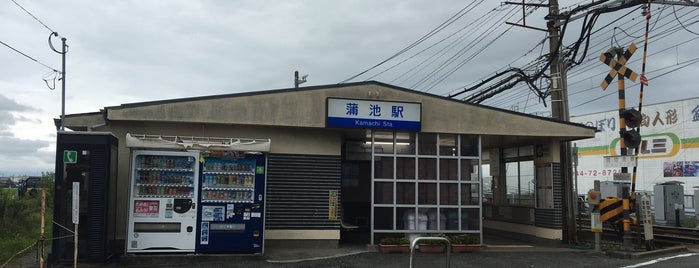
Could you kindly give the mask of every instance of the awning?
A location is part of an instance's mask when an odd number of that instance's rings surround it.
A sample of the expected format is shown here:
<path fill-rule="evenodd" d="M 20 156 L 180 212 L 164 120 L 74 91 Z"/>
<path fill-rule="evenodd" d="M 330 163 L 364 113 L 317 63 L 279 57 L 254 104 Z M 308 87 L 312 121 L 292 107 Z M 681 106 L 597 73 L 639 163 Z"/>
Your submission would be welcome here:
<path fill-rule="evenodd" d="M 245 151 L 270 152 L 271 139 L 267 138 L 233 138 L 211 137 L 179 136 L 152 135 L 144 134 L 134 134 L 126 133 L 126 146 L 130 148 L 146 148 L 169 149 L 200 150 L 238 151 Z"/>

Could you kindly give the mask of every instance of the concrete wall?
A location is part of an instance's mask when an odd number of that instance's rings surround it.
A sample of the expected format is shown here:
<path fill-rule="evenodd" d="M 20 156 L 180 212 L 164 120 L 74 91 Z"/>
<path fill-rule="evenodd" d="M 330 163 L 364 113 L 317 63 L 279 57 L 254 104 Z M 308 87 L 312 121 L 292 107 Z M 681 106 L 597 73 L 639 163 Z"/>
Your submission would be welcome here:
<path fill-rule="evenodd" d="M 310 90 L 290 90 L 263 92 L 246 95 L 237 95 L 156 102 L 107 107 L 107 119 L 117 121 L 122 120 L 160 122 L 192 122 L 216 124 L 256 125 L 296 127 L 324 128 L 326 120 L 326 100 L 328 97 L 422 103 L 422 132 L 443 133 L 456 133 L 511 136 L 590 137 L 594 134 L 594 129 L 539 118 L 523 114 L 476 105 L 467 104 L 457 101 L 376 84 L 364 84 L 355 86 L 322 88 Z"/>
<path fill-rule="evenodd" d="M 271 138 L 271 153 L 305 154 L 326 155 L 340 155 L 342 138 L 339 132 L 326 129 L 305 129 L 282 127 L 277 128 L 266 126 L 240 126 L 217 124 L 178 123 L 164 122 L 144 122 L 110 121 L 109 125 L 98 128 L 94 131 L 110 131 L 119 139 L 119 151 L 117 189 L 117 239 L 125 239 L 126 231 L 129 183 L 130 148 L 126 148 L 125 141 L 126 133 L 139 134 L 168 135 L 245 138 Z"/>

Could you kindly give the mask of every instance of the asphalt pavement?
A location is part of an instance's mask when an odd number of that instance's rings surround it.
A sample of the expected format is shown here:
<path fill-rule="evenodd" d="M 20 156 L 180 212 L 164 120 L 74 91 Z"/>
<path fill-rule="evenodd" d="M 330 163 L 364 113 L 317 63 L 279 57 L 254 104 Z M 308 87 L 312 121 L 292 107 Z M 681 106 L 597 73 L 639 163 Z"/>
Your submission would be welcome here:
<path fill-rule="evenodd" d="M 694 267 L 699 263 L 699 245 L 669 247 L 654 251 L 621 252 L 608 247 L 602 247 L 602 252 L 595 252 L 592 248 L 581 246 L 544 246 L 506 239 L 500 240 L 489 238 L 479 252 L 471 253 L 451 253 L 449 263 L 451 267 L 564 267 L 568 268 L 585 267 L 624 267 L 628 268 L 645 267 L 671 267 L 675 268 Z M 187 254 L 129 255 L 120 257 L 104 265 L 95 265 L 79 264 L 79 267 L 200 267 L 206 268 L 219 267 L 389 267 L 410 267 L 411 255 L 406 253 L 386 254 L 377 253 L 375 247 L 358 244 L 343 244 L 337 248 L 319 248 L 313 249 L 280 246 L 265 248 L 265 255 L 196 254 Z M 427 267 L 434 268 L 446 267 L 446 253 L 421 253 L 416 251 L 413 257 L 413 267 Z M 5 267 L 38 267 L 30 253 L 29 255 L 10 263 Z M 61 267 L 72 267 L 72 265 L 66 265 Z"/>

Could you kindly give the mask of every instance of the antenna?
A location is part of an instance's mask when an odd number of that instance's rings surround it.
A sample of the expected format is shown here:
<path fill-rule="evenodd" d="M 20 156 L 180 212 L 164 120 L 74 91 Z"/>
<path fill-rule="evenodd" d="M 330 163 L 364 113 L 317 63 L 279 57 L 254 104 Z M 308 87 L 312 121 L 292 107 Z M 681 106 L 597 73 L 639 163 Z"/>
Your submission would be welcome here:
<path fill-rule="evenodd" d="M 304 83 L 308 81 L 307 80 L 308 74 L 303 75 L 300 80 L 299 77 L 299 73 L 300 72 L 296 71 L 294 73 L 294 82 L 295 88 L 299 88 L 299 85 Z"/>

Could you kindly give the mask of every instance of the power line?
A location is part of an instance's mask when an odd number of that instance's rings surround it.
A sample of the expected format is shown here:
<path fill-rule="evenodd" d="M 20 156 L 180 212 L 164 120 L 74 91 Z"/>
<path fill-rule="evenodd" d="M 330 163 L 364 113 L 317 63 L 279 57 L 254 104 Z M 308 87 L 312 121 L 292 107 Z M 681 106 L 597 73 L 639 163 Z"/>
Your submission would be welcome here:
<path fill-rule="evenodd" d="M 2 44 L 14 51 L 35 62 L 55 72 L 59 72 L 57 70 L 43 63 L 28 55 L 9 45 L 1 41 L 0 40 L 0 44 Z"/>
<path fill-rule="evenodd" d="M 373 66 L 355 75 L 340 82 L 340 84 L 345 83 L 354 79 L 374 69 L 395 58 L 423 42 L 453 23 L 468 13 L 468 11 L 464 12 L 467 8 L 468 9 L 472 4 L 479 5 L 484 1 L 482 0 L 479 2 L 474 2 L 476 1 L 470 3 L 444 22 L 414 42 L 393 55 Z"/>
<path fill-rule="evenodd" d="M 676 19 L 681 27 L 688 32 L 689 32 L 695 35 L 699 35 L 699 34 L 690 30 L 686 28 L 682 22 L 681 22 L 677 16 L 676 11 L 674 5 L 673 6 L 673 13 Z M 696 23 L 697 21 L 693 22 L 689 25 Z"/>
<path fill-rule="evenodd" d="M 675 33 L 680 30 L 679 26 L 675 27 L 671 27 L 670 23 L 664 23 L 662 22 L 658 24 L 659 19 L 661 19 L 661 16 L 657 16 L 656 22 L 654 24 L 654 28 L 656 24 L 664 26 L 671 29 L 669 29 L 659 32 L 659 34 L 654 37 L 655 41 L 660 41 L 663 39 L 662 36 L 668 36 Z M 578 74 L 582 74 L 587 70 L 592 69 L 595 67 L 592 63 L 596 63 L 597 62 L 595 57 L 586 57 L 584 56 L 580 58 L 582 64 L 586 66 L 580 70 L 580 68 L 575 68 L 576 71 L 584 71 L 582 72 L 577 72 Z M 496 103 L 500 103 L 510 101 L 511 98 L 515 98 L 517 96 L 523 97 L 524 94 L 504 94 L 495 100 Z M 599 35 L 598 33 L 607 28 L 607 32 L 610 33 L 614 30 L 607 27 L 613 24 L 611 23 L 602 27 L 595 31 L 591 32 L 592 36 L 599 37 L 594 39 L 604 38 L 605 34 Z M 589 47 L 592 52 L 596 50 L 600 51 L 605 50 L 599 46 L 604 46 L 604 42 L 596 41 L 591 43 L 596 44 Z M 622 18 L 626 18 L 628 14 L 626 14 L 613 21 L 616 22 L 620 22 Z M 585 81 L 588 77 L 577 81 L 571 84 L 573 84 Z M 628 23 L 634 20 L 634 18 L 623 23 L 624 24 Z M 590 100 L 592 101 L 585 102 L 585 104 L 593 101 L 595 100 Z M 682 15 L 684 16 L 689 14 L 689 13 Z M 667 16 L 663 19 L 667 20 Z M 488 102 L 493 103 L 492 100 Z M 626 29 L 628 31 L 630 27 Z M 586 58 L 588 60 L 582 60 Z M 688 64 L 695 63 L 692 62 Z M 593 54 L 594 52 L 589 53 Z M 600 98 L 594 99 L 596 100 Z M 598 47 L 600 48 L 593 48 Z"/>
<path fill-rule="evenodd" d="M 18 3 L 14 0 L 10 0 L 19 7 L 29 15 L 42 25 L 52 33 L 56 31 L 54 31 L 48 26 L 31 13 Z"/>

